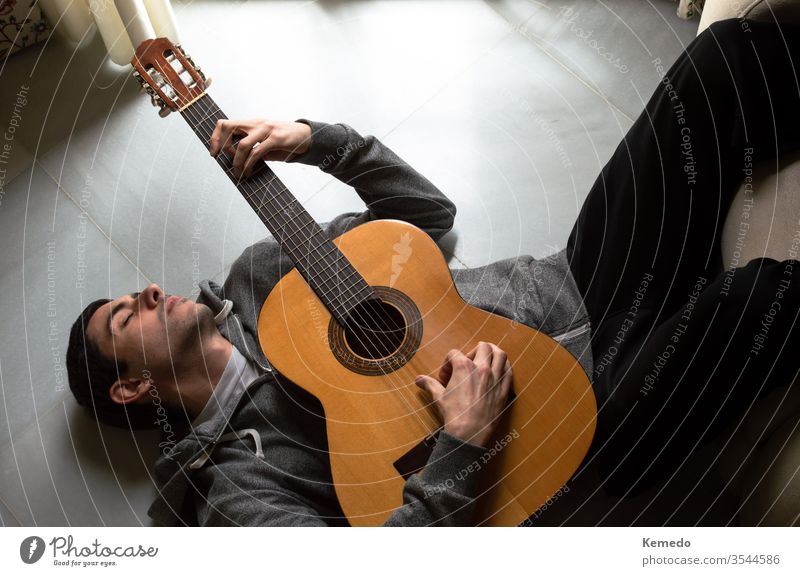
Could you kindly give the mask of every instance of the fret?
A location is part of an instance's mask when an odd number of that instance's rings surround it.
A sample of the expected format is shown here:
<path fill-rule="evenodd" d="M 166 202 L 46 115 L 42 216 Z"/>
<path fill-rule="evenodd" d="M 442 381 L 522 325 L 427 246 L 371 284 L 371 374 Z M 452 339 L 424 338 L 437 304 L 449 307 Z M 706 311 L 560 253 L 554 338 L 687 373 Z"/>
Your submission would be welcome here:
<path fill-rule="evenodd" d="M 255 188 L 251 190 L 242 191 L 242 193 L 249 197 L 251 197 L 265 191 L 272 191 L 268 189 L 277 178 L 277 176 L 271 180 L 265 183 L 260 184 Z M 272 202 L 273 198 L 272 198 L 267 199 Z"/>
<path fill-rule="evenodd" d="M 344 324 L 353 308 L 369 299 L 376 298 L 375 292 L 366 282 L 266 163 L 262 163 L 256 173 L 243 181 L 234 174 L 231 157 L 224 152 L 217 155 L 217 161 L 251 207 L 269 230 L 309 285 L 339 323 Z M 181 112 L 181 114 L 206 147 L 210 148 L 210 137 L 219 119 L 228 119 L 207 93 Z"/>
<path fill-rule="evenodd" d="M 213 118 L 213 124 L 216 125 L 216 121 L 220 118 L 219 114 L 222 112 L 218 109 L 210 111 L 203 111 L 202 114 L 204 115 L 195 122 L 190 122 L 190 126 L 194 129 L 198 128 L 207 124 L 209 120 Z"/>

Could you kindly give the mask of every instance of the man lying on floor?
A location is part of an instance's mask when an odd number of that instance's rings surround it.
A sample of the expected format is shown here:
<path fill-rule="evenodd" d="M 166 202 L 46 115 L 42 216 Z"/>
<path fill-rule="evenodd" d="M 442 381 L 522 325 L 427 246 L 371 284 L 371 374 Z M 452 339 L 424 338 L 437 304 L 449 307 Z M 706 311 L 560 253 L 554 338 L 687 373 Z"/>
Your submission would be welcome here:
<path fill-rule="evenodd" d="M 795 318 L 800 310 L 800 282 L 790 281 L 796 262 L 758 259 L 726 275 L 720 253 L 720 227 L 741 177 L 743 157 L 765 160 L 800 146 L 800 106 L 793 63 L 800 61 L 800 31 L 792 27 L 730 20 L 716 23 L 695 39 L 679 57 L 592 187 L 564 250 L 542 260 L 521 256 L 476 269 L 452 271 L 458 291 L 469 303 L 536 328 L 560 340 L 590 375 L 598 406 L 598 428 L 589 458 L 597 463 L 606 490 L 621 495 L 637 492 L 674 471 L 692 451 L 733 419 L 756 398 L 789 381 L 797 370 Z M 232 267 L 223 287 L 204 281 L 197 302 L 167 295 L 155 284 L 138 293 L 90 303 L 73 326 L 67 357 L 70 384 L 77 400 L 104 422 L 135 427 L 189 420 L 192 430 L 155 463 L 159 494 L 149 513 L 162 524 L 346 525 L 332 484 L 324 416 L 318 401 L 271 368 L 258 343 L 257 314 L 272 288 L 293 265 L 269 237 L 244 251 Z M 293 123 L 229 121 L 219 123 L 212 137 L 212 154 L 233 152 L 236 171 L 247 173 L 262 159 L 312 164 L 353 186 L 367 205 L 365 213 L 340 215 L 325 227 L 331 238 L 372 219 L 393 218 L 411 222 L 437 240 L 452 227 L 455 207 L 439 190 L 373 137 L 362 137 L 349 127 L 301 120 Z M 472 516 L 479 474 L 457 474 L 483 455 L 508 395 L 513 377 L 504 352 L 494 344 L 482 343 L 475 350 L 450 352 L 437 379 L 425 375 L 417 379 L 440 411 L 444 428 L 423 472 L 409 476 L 403 492 L 404 504 L 390 516 L 387 525 L 469 525 L 483 520 Z M 771 318 L 769 337 L 753 342 L 778 293 L 781 307 Z M 691 135 L 691 166 L 687 165 L 686 134 Z M 232 149 L 231 134 L 246 136 Z"/>

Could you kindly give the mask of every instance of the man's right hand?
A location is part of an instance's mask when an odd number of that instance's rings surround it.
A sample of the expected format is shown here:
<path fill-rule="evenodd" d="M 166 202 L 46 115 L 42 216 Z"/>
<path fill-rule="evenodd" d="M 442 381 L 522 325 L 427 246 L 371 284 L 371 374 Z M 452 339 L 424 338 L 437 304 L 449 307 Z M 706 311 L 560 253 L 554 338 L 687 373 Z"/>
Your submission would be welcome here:
<path fill-rule="evenodd" d="M 249 177 L 260 160 L 275 160 L 284 161 L 307 151 L 311 142 L 311 127 L 304 123 L 277 121 L 261 119 L 251 120 L 219 120 L 210 138 L 210 154 L 216 157 L 221 150 L 233 156 L 233 168 L 237 177 Z M 234 148 L 232 141 L 234 136 L 242 137 Z"/>
<path fill-rule="evenodd" d="M 444 423 L 444 432 L 473 444 L 485 447 L 489 444 L 502 412 L 506 407 L 512 384 L 512 371 L 505 352 L 493 344 L 482 342 L 466 355 L 457 350 L 451 350 L 447 355 L 437 379 L 424 375 L 417 376 L 415 383 L 430 393 Z"/>

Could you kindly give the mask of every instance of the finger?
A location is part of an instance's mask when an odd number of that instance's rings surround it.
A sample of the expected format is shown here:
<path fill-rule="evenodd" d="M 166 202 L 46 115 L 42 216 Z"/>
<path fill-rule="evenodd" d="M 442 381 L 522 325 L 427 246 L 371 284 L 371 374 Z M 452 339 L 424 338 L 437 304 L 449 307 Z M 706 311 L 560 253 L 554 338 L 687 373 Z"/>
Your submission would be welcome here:
<path fill-rule="evenodd" d="M 500 398 L 501 401 L 505 402 L 513 389 L 513 372 L 511 363 L 507 360 L 506 360 L 502 376 L 497 387 Z"/>
<path fill-rule="evenodd" d="M 230 157 L 234 156 L 236 149 L 234 145 L 234 137 L 239 136 L 246 135 L 246 131 L 240 126 L 230 126 L 221 142 L 222 151 Z"/>
<path fill-rule="evenodd" d="M 449 362 L 445 362 L 440 369 L 438 376 L 439 381 L 446 385 L 452 377 L 452 366 Z"/>
<path fill-rule="evenodd" d="M 471 360 L 474 360 L 476 352 L 477 352 L 479 345 L 479 344 L 475 346 L 468 352 L 464 355 L 467 357 Z"/>
<path fill-rule="evenodd" d="M 512 378 L 513 372 L 512 365 L 510 361 L 511 360 L 506 359 L 502 377 L 509 380 Z"/>
<path fill-rule="evenodd" d="M 472 365 L 472 361 L 465 356 L 459 349 L 451 349 L 447 354 L 441 370 L 440 369 L 441 382 L 449 384 L 454 374 L 458 372 L 461 374 L 459 381 L 463 380 L 466 375 L 464 372 L 468 367 Z"/>
<path fill-rule="evenodd" d="M 255 143 L 251 149 L 251 151 L 244 163 L 243 170 L 245 177 L 250 177 L 259 163 L 263 161 L 273 149 L 274 143 L 272 138 L 268 137 L 267 139 L 259 143 Z"/>
<path fill-rule="evenodd" d="M 416 385 L 430 394 L 434 403 L 438 404 L 439 400 L 444 392 L 444 388 L 440 382 L 430 376 L 424 375 L 418 375 L 415 379 L 415 383 Z"/>
<path fill-rule="evenodd" d="M 456 349 L 452 349 L 448 351 L 445 357 L 443 368 L 448 367 L 452 372 L 453 364 L 457 362 L 461 362 L 465 357 L 465 356 L 460 350 Z"/>
<path fill-rule="evenodd" d="M 484 365 L 489 366 L 491 365 L 492 355 L 492 348 L 490 344 L 486 342 L 479 342 L 475 354 L 474 363 L 478 366 Z"/>
<path fill-rule="evenodd" d="M 241 121 L 232 121 L 228 135 L 222 142 L 222 150 L 227 154 L 232 157 L 234 156 L 239 143 L 246 137 L 252 136 L 256 139 L 253 141 L 257 141 L 261 139 L 261 137 L 253 132 L 253 123 Z M 241 137 L 237 142 L 236 137 Z"/>
<path fill-rule="evenodd" d="M 258 133 L 250 133 L 239 141 L 236 147 L 232 163 L 234 171 L 237 175 L 243 175 L 243 170 L 245 163 L 251 154 L 254 146 L 258 141 Z"/>
<path fill-rule="evenodd" d="M 500 382 L 508 364 L 507 355 L 504 351 L 494 344 L 491 344 L 492 350 L 491 369 L 492 373 L 493 383 L 495 385 Z"/>
<path fill-rule="evenodd" d="M 459 351 L 452 348 L 447 354 L 443 363 L 440 369 L 438 377 L 440 382 L 446 385 L 449 381 L 452 376 L 453 369 L 452 364 L 452 360 Z"/>
<path fill-rule="evenodd" d="M 415 379 L 415 384 L 420 388 L 427 392 L 431 397 L 432 402 L 440 418 L 444 420 L 445 410 L 440 402 L 444 392 L 444 389 L 440 382 L 426 375 L 418 375 Z"/>
<path fill-rule="evenodd" d="M 446 361 L 451 363 L 464 355 L 460 350 L 456 349 L 450 349 L 446 355 Z"/>
<path fill-rule="evenodd" d="M 232 128 L 232 124 L 230 121 L 222 120 L 218 120 L 210 138 L 210 152 L 212 156 L 216 156 L 222 148 L 223 144 L 230 136 Z"/>

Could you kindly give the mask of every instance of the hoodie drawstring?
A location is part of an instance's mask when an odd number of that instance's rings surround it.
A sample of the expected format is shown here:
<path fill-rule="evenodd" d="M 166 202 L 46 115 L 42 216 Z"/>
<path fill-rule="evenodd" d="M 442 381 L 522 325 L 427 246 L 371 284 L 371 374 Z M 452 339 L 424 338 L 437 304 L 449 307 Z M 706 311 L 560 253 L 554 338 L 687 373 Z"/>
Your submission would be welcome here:
<path fill-rule="evenodd" d="M 214 318 L 216 324 L 218 325 L 224 321 L 227 317 L 232 309 L 233 305 L 232 301 L 225 299 L 223 301 L 223 306 L 219 313 Z"/>
<path fill-rule="evenodd" d="M 255 443 L 256 449 L 255 454 L 257 458 L 263 459 L 263 453 L 260 435 L 257 430 L 251 428 L 234 431 L 222 435 L 212 444 L 206 452 L 189 465 L 189 469 L 196 470 L 204 466 L 216 446 L 223 442 L 227 442 L 235 440 L 239 440 L 248 435 L 252 437 Z"/>

